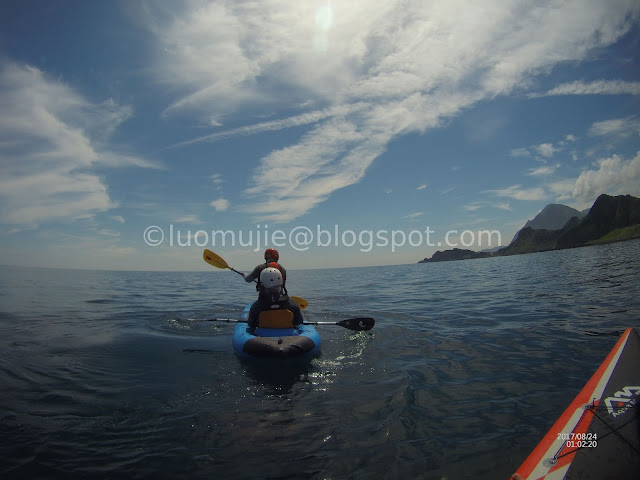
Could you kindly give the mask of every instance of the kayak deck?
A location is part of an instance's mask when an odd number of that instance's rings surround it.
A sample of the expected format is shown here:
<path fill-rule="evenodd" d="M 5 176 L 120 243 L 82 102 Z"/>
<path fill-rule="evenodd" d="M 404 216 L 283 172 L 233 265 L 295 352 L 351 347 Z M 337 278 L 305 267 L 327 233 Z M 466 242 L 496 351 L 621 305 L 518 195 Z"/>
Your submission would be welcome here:
<path fill-rule="evenodd" d="M 517 471 L 525 479 L 570 479 L 636 478 L 640 469 L 640 336 L 635 329 L 629 328 L 623 334 L 607 357 L 589 381 Z"/>

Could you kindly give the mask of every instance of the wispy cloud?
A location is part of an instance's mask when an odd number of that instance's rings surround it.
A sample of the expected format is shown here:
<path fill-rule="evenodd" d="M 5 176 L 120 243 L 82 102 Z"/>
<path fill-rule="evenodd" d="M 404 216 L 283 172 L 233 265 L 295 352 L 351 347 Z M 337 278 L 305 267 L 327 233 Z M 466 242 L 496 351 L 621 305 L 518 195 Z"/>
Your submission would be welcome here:
<path fill-rule="evenodd" d="M 183 223 L 194 224 L 201 223 L 201 222 L 197 215 L 185 215 L 180 217 L 179 217 L 174 220 L 175 223 Z"/>
<path fill-rule="evenodd" d="M 476 202 L 463 206 L 463 209 L 467 211 L 472 212 L 488 207 L 506 211 L 510 211 L 511 207 L 509 202 L 490 202 L 483 201 L 479 202 Z"/>
<path fill-rule="evenodd" d="M 348 105 L 314 111 L 287 118 L 254 124 L 218 132 L 203 136 L 188 141 L 177 143 L 170 148 L 177 148 L 203 142 L 213 142 L 225 139 L 241 136 L 249 136 L 268 131 L 275 131 L 295 127 L 313 124 L 325 119 L 355 111 L 362 107 L 362 105 Z"/>
<path fill-rule="evenodd" d="M 594 123 L 589 130 L 589 135 L 594 136 L 615 136 L 625 138 L 634 135 L 640 135 L 640 120 L 634 116 L 630 117 L 615 119 L 611 119 Z"/>
<path fill-rule="evenodd" d="M 385 146 L 389 139 L 387 135 L 369 136 L 368 132 L 358 131 L 356 124 L 345 120 L 339 121 L 335 119 L 316 127 L 297 144 L 274 152 L 263 159 L 260 166 L 253 173 L 252 186 L 245 191 L 248 195 L 260 198 L 260 203 L 248 205 L 246 209 L 255 214 L 279 222 L 289 221 L 305 213 L 329 196 L 335 190 L 355 183 L 361 179 L 370 163 L 384 151 Z"/>
<path fill-rule="evenodd" d="M 544 165 L 537 168 L 532 169 L 526 174 L 529 176 L 547 176 L 551 175 L 556 172 L 556 170 L 560 167 L 559 163 L 554 165 Z"/>
<path fill-rule="evenodd" d="M 548 197 L 544 188 L 540 187 L 528 188 L 524 188 L 520 185 L 515 185 L 507 188 L 494 190 L 487 190 L 481 193 L 491 194 L 500 197 L 512 198 L 518 200 L 533 201 L 542 200 Z"/>
<path fill-rule="evenodd" d="M 562 84 L 550 90 L 543 94 L 531 96 L 547 96 L 570 95 L 640 95 L 640 82 L 631 82 L 619 80 L 601 80 L 597 81 L 587 82 L 580 81 L 570 82 Z"/>
<path fill-rule="evenodd" d="M 416 188 L 418 189 L 416 190 L 422 190 L 427 188 L 427 185 L 426 184 L 422 184 Z"/>
<path fill-rule="evenodd" d="M 214 185 L 219 185 L 223 183 L 224 181 L 221 174 L 217 173 L 211 175 L 211 179 Z"/>
<path fill-rule="evenodd" d="M 111 100 L 98 104 L 91 103 L 62 82 L 49 78 L 38 69 L 29 66 L 5 62 L 0 65 L 0 159 L 0 197 L 3 207 L 0 211 L 1 221 L 23 228 L 33 228 L 42 222 L 86 218 L 114 207 L 115 203 L 110 198 L 103 177 L 94 172 L 97 167 L 158 167 L 147 159 L 117 152 L 108 143 L 109 135 L 132 114 L 130 108 L 118 106 Z"/>
<path fill-rule="evenodd" d="M 215 191 L 218 192 L 218 195 L 222 195 L 223 189 L 223 185 L 225 182 L 221 174 L 217 173 L 211 175 L 211 180 L 215 188 Z"/>
<path fill-rule="evenodd" d="M 417 218 L 424 215 L 426 213 L 422 212 L 416 212 L 409 214 L 402 217 L 402 218 L 406 219 L 410 219 Z"/>
<path fill-rule="evenodd" d="M 484 205 L 476 203 L 472 203 L 474 204 L 470 204 L 463 206 L 463 208 L 464 210 L 472 212 L 476 211 L 484 207 Z"/>
<path fill-rule="evenodd" d="M 569 178 L 554 180 L 533 188 L 524 188 L 520 185 L 515 185 L 504 189 L 494 190 L 488 190 L 482 193 L 520 200 L 534 201 L 552 199 L 572 205 L 579 209 L 583 209 L 591 206 L 598 196 L 604 192 L 612 195 L 623 194 L 640 195 L 640 151 L 634 158 L 626 160 L 616 154 L 612 156 L 598 160 L 591 169 L 584 170 L 577 178 Z M 528 175 L 545 176 L 554 173 L 559 165 L 553 166 L 543 166 Z M 465 208 L 471 211 L 477 209 L 484 205 L 480 201 Z"/>
<path fill-rule="evenodd" d="M 516 158 L 521 158 L 532 157 L 539 161 L 546 163 L 558 153 L 565 151 L 568 147 L 569 143 L 572 143 L 576 141 L 576 137 L 572 134 L 568 134 L 561 140 L 554 143 L 548 142 L 527 147 L 523 147 L 512 149 L 509 153 L 510 156 Z"/>
<path fill-rule="evenodd" d="M 245 194 L 261 198 L 257 210 L 254 201 L 246 210 L 276 221 L 289 221 L 306 213 L 336 191 L 360 181 L 371 164 L 394 138 L 413 132 L 423 132 L 439 126 L 481 101 L 523 89 L 536 75 L 548 73 L 558 63 L 585 60 L 592 49 L 611 44 L 626 33 L 640 12 L 639 3 L 629 0 L 613 8 L 605 2 L 593 1 L 588 4 L 575 0 L 547 7 L 531 3 L 482 2 L 481 6 L 461 1 L 439 2 L 403 1 L 319 3 L 313 2 L 197 2 L 169 17 L 170 21 L 154 28 L 162 47 L 157 70 L 159 78 L 182 93 L 164 112 L 168 116 L 194 112 L 219 123 L 251 106 L 253 111 L 277 108 L 287 118 L 240 127 L 184 141 L 181 145 L 304 125 L 310 126 L 294 143 L 265 155 L 252 173 Z M 288 112 L 302 104 L 326 106 L 306 113 L 292 115 Z M 537 197 L 540 192 L 532 191 L 520 195 Z"/>
<path fill-rule="evenodd" d="M 120 237 L 120 232 L 108 229 L 101 229 L 97 232 L 101 235 L 107 236 L 110 237 Z"/>
<path fill-rule="evenodd" d="M 529 157 L 531 156 L 531 152 L 526 148 L 522 147 L 514 149 L 513 148 L 510 152 L 510 156 L 513 157 Z"/>

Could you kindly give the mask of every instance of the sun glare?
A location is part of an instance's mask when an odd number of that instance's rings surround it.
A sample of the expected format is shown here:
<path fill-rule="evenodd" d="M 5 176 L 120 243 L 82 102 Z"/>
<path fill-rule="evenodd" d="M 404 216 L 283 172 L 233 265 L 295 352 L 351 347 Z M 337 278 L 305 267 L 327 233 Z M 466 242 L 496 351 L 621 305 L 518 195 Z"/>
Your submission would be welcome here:
<path fill-rule="evenodd" d="M 333 11 L 330 5 L 319 7 L 316 11 L 316 26 L 321 30 L 328 31 L 331 27 L 333 23 L 333 17 L 334 19 Z"/>
<path fill-rule="evenodd" d="M 317 52 L 326 52 L 329 47 L 329 42 L 328 33 L 333 24 L 334 15 L 331 6 L 329 4 L 317 8 L 315 17 L 316 25 L 316 33 L 314 37 L 314 50 Z"/>

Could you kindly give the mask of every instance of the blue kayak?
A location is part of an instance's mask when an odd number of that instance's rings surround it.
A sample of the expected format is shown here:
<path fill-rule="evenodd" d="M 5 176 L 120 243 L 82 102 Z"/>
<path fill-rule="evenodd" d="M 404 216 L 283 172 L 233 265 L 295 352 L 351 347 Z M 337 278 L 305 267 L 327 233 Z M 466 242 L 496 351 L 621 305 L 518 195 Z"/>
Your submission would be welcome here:
<path fill-rule="evenodd" d="M 320 353 L 321 337 L 312 325 L 303 324 L 295 328 L 256 328 L 253 332 L 249 331 L 247 320 L 252 303 L 243 309 L 240 318 L 241 323 L 236 325 L 232 338 L 233 347 L 237 355 L 243 358 L 277 358 L 281 359 L 310 358 Z"/>

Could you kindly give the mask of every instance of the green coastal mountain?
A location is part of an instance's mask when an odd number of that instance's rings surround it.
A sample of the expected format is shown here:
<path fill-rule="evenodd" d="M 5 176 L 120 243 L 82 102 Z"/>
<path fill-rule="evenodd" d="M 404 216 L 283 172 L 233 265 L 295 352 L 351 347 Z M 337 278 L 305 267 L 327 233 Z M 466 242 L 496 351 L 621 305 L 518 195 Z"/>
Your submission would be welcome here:
<path fill-rule="evenodd" d="M 521 254 L 563 249 L 640 238 L 640 198 L 629 195 L 611 196 L 602 193 L 588 211 L 581 212 L 562 205 L 550 204 L 543 211 L 520 230 L 508 246 L 493 252 L 476 252 L 469 250 L 455 249 L 442 252 L 438 251 L 430 259 L 426 258 L 417 263 L 446 261 Z M 564 216 L 564 223 L 558 228 L 552 228 L 563 221 Z M 573 215 L 566 219 L 569 214 Z"/>

